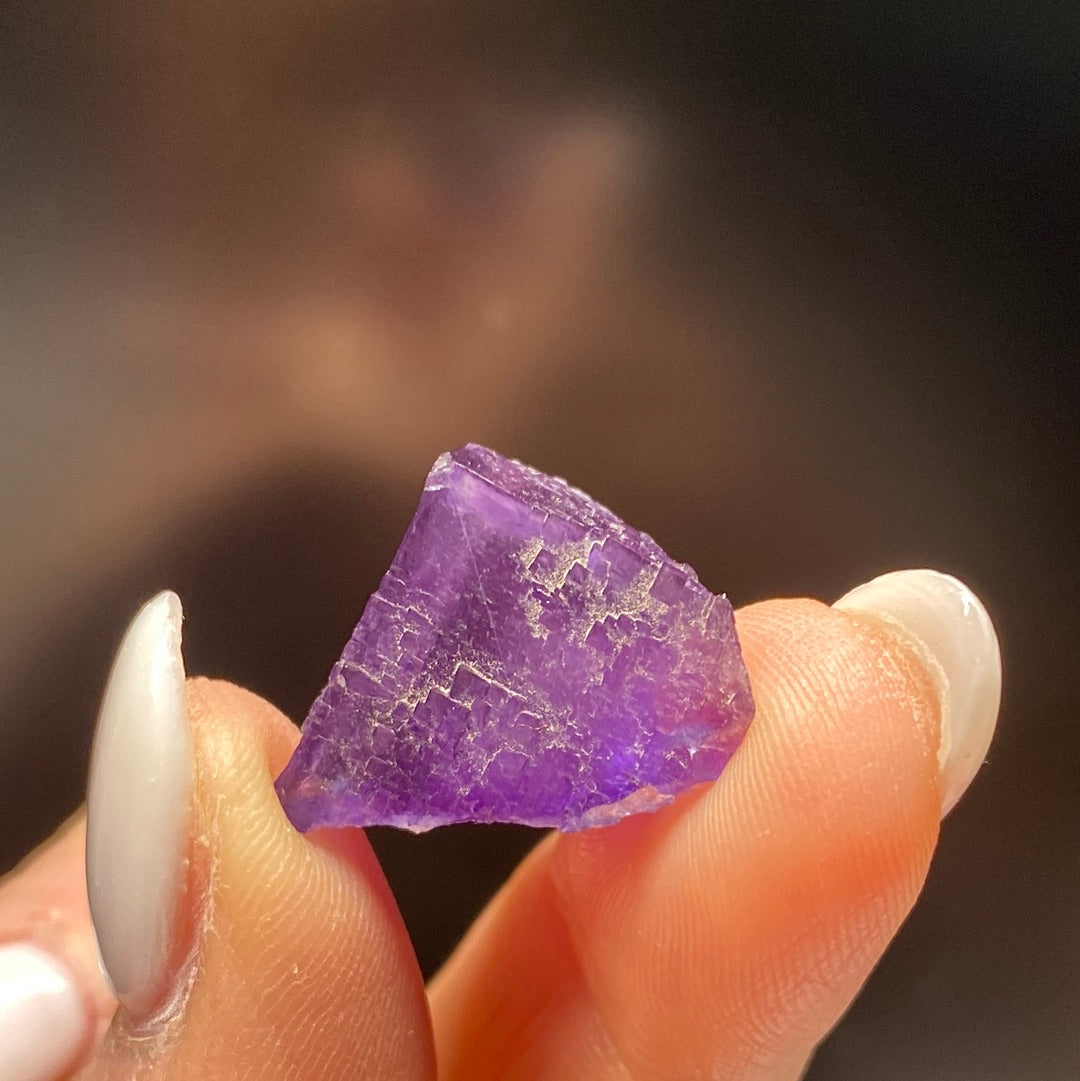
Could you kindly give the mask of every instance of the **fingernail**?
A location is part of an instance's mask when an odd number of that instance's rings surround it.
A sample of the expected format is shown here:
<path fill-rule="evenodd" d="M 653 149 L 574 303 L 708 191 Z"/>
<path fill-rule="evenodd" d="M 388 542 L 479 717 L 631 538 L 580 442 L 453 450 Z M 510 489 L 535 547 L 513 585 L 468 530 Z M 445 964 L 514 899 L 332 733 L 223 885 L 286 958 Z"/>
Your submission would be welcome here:
<path fill-rule="evenodd" d="M 941 706 L 941 740 L 939 752 L 943 815 L 952 809 L 972 780 L 984 760 L 994 732 L 1000 703 L 1002 671 L 998 640 L 989 615 L 978 597 L 958 579 L 930 569 L 890 572 L 856 588 L 836 602 L 835 607 L 878 619 L 903 635 L 923 659 L 938 688 Z"/>
<path fill-rule="evenodd" d="M 194 772 L 192 742 L 187 716 L 184 667 L 180 650 L 182 607 L 176 594 L 164 591 L 146 603 L 134 618 L 119 647 L 102 702 L 92 752 L 87 801 L 87 888 L 102 965 L 120 1002 L 135 1016 L 146 1016 L 163 1004 L 170 986 L 179 901 L 186 881 L 188 826 Z"/>
<path fill-rule="evenodd" d="M 0 947 L 0 1081 L 51 1081 L 72 1066 L 87 1037 L 88 1018 L 81 998 L 65 968 L 44 951 L 27 943 L 12 943 Z"/>

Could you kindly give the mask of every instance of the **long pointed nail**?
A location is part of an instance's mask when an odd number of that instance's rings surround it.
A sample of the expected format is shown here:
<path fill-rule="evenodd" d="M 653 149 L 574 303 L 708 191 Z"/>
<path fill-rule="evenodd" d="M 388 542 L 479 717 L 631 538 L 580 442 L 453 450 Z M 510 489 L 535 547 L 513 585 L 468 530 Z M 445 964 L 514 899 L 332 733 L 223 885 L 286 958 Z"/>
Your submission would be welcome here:
<path fill-rule="evenodd" d="M 28 943 L 11 943 L 0 947 L 0 1081 L 51 1081 L 69 1068 L 89 1037 L 87 1013 L 69 973 L 47 953 Z"/>
<path fill-rule="evenodd" d="M 179 900 L 186 881 L 188 826 L 194 773 L 192 739 L 187 718 L 184 668 L 180 649 L 182 609 L 177 595 L 165 591 L 146 603 L 131 622 L 117 653 L 101 707 L 93 748 L 88 789 L 87 850 L 87 883 L 90 907 L 103 966 L 121 1003 L 135 1016 L 144 1016 L 163 1004 L 169 989 Z"/>
<path fill-rule="evenodd" d="M 874 618 L 901 633 L 920 655 L 937 686 L 941 705 L 941 741 L 939 751 L 943 816 L 955 805 L 981 766 L 993 736 L 1000 703 L 1002 670 L 998 640 L 988 613 L 978 597 L 957 578 L 932 570 L 922 569 L 888 573 L 850 591 L 836 603 L 835 607 Z"/>

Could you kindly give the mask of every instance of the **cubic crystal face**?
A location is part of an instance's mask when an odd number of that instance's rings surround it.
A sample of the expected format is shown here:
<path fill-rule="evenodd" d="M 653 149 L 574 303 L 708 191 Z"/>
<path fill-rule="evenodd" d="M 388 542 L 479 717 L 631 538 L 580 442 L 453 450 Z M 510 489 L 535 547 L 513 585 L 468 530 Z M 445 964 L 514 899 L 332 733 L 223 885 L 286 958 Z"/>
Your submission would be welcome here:
<path fill-rule="evenodd" d="M 717 777 L 746 732 L 754 708 L 729 601 L 706 590 L 689 567 L 672 561 L 652 539 L 566 483 L 475 444 L 439 457 L 428 477 L 418 509 L 391 565 L 305 721 L 300 745 L 276 784 L 285 812 L 299 830 L 328 825 L 392 825 L 418 831 L 453 822 L 512 822 L 571 830 L 600 825 L 670 802 L 679 790 Z"/>

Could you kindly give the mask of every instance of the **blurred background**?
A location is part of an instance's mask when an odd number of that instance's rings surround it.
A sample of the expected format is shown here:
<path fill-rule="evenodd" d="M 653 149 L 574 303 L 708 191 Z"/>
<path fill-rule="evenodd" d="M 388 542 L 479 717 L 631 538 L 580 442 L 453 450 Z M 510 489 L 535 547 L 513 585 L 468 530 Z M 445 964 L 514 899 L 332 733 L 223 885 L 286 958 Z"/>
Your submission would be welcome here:
<path fill-rule="evenodd" d="M 947 825 L 924 898 L 854 1009 L 817 1056 L 812 1081 L 1018 1081 L 1080 1077 L 1080 679 L 1077 332 L 1080 159 L 1080 15 L 1074 4 L 957 2 L 639 4 L 401 3 L 7 3 L 0 15 L 0 872 L 48 834 L 82 799 L 89 734 L 114 645 L 138 603 L 163 586 L 184 598 L 187 669 L 244 683 L 300 721 L 393 553 L 435 455 L 468 440 L 484 442 L 583 486 L 738 603 L 801 593 L 829 600 L 884 569 L 928 565 L 960 574 L 985 598 L 1000 630 L 1007 672 L 1001 730 L 980 780 Z M 419 838 L 373 831 L 426 972 L 430 973 L 536 835 L 524 829 L 457 827 Z"/>

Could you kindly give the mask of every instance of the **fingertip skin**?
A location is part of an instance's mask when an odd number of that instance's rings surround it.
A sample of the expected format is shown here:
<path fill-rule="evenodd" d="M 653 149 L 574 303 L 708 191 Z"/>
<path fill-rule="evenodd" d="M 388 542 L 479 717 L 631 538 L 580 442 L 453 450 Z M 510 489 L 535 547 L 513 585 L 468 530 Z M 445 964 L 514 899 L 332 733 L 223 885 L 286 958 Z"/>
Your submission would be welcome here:
<path fill-rule="evenodd" d="M 917 658 L 885 632 L 811 600 L 785 600 L 758 604 L 738 613 L 738 627 L 757 705 L 757 716 L 742 747 L 718 782 L 668 810 L 615 828 L 562 839 L 551 867 L 587 979 L 634 1077 L 700 1076 L 724 1062 L 762 1062 L 791 1057 L 793 1040 L 809 1050 L 839 1017 L 916 900 L 936 842 L 940 810 L 936 774 L 939 714 L 933 684 Z"/>
<path fill-rule="evenodd" d="M 429 1023 L 421 976 L 399 915 L 370 846 L 358 830 L 348 838 L 298 835 L 288 822 L 273 791 L 273 779 L 290 756 L 299 735 L 291 723 L 268 703 L 226 682 L 190 680 L 188 694 L 197 772 L 189 883 L 191 959 L 175 1009 L 152 1030 L 130 1024 L 121 1011 L 87 1076 L 92 1078 L 165 1077 L 179 1081 L 194 1079 L 356 1078 L 430 1079 L 435 1075 Z"/>
<path fill-rule="evenodd" d="M 937 751 L 940 740 L 940 709 L 934 679 L 908 644 L 884 629 L 810 599 L 763 602 L 739 612 L 738 625 L 761 719 L 751 732 L 748 746 L 726 785 L 713 798 L 739 798 L 742 812 L 751 819 L 778 807 L 803 813 L 806 827 L 813 826 L 823 834 L 887 834 L 908 828 L 936 839 L 941 809 L 932 798 L 937 790 Z M 755 786 L 752 771 L 757 771 L 762 782 Z"/>

